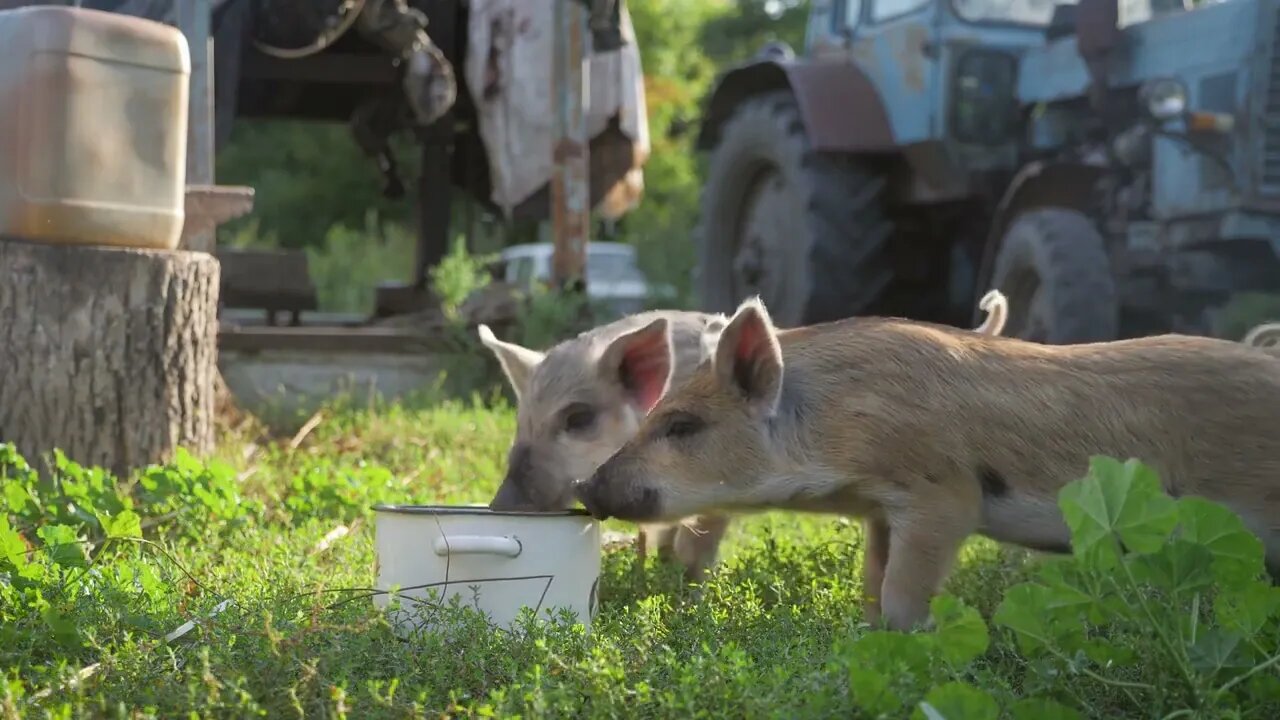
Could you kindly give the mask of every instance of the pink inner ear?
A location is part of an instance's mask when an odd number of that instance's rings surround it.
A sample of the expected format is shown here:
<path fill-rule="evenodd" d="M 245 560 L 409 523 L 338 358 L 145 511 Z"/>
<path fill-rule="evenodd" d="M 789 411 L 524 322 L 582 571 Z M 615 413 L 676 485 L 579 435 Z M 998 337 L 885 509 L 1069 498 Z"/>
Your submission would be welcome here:
<path fill-rule="evenodd" d="M 647 414 L 661 398 L 669 373 L 670 359 L 664 335 L 656 332 L 651 336 L 637 338 L 623 354 L 620 370 L 621 379 L 633 402 Z"/>
<path fill-rule="evenodd" d="M 750 364 L 757 360 L 760 353 L 767 345 L 765 329 L 758 315 L 752 314 L 744 322 L 739 331 L 736 347 L 733 349 L 736 362 Z"/>

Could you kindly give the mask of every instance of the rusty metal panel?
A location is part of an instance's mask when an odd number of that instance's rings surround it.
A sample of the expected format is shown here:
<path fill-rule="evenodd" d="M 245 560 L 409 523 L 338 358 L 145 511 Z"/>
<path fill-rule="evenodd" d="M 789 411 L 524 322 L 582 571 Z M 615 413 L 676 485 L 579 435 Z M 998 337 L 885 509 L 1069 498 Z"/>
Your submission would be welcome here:
<path fill-rule="evenodd" d="M 751 63 L 732 70 L 721 78 L 708 108 L 698 141 L 699 146 L 705 149 L 715 142 L 719 128 L 740 101 L 757 93 L 788 89 L 794 95 L 811 144 L 816 150 L 840 152 L 885 152 L 897 146 L 888 116 L 879 93 L 867 75 L 850 61 L 769 61 Z"/>
<path fill-rule="evenodd" d="M 588 14 L 584 5 L 576 0 L 560 0 L 555 4 L 556 30 L 553 58 L 552 89 L 555 100 L 555 121 L 553 141 L 553 169 L 551 181 L 551 213 L 554 248 L 552 259 L 552 279 L 560 287 L 574 280 L 585 280 L 585 258 L 590 222 L 589 149 L 586 127 L 587 85 L 585 58 L 590 37 L 587 27 Z"/>
<path fill-rule="evenodd" d="M 852 62 L 822 62 L 818 63 L 786 63 L 784 68 L 795 96 L 813 148 L 822 151 L 875 152 L 893 149 L 896 145 L 888 116 L 879 93 L 869 77 Z"/>

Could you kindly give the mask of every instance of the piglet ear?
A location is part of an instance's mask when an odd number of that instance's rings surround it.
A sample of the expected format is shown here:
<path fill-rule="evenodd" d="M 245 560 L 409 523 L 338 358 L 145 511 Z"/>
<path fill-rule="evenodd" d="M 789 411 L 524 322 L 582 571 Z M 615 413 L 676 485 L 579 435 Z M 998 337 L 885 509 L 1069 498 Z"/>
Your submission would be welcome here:
<path fill-rule="evenodd" d="M 744 302 L 735 313 L 719 337 L 714 360 L 718 378 L 722 384 L 745 399 L 759 412 L 766 415 L 774 412 L 780 396 L 783 374 L 783 360 L 775 329 L 764 305 L 755 297 Z"/>
<path fill-rule="evenodd" d="M 621 335 L 613 340 L 600 356 L 598 367 L 603 379 L 620 385 L 632 406 L 644 413 L 648 413 L 663 395 L 667 389 L 673 364 L 667 319 L 660 317 L 640 328 Z"/>
<path fill-rule="evenodd" d="M 531 376 L 544 358 L 543 353 L 497 339 L 491 329 L 486 324 L 480 324 L 477 329 L 480 340 L 497 358 L 517 398 L 517 403 L 525 395 Z"/>

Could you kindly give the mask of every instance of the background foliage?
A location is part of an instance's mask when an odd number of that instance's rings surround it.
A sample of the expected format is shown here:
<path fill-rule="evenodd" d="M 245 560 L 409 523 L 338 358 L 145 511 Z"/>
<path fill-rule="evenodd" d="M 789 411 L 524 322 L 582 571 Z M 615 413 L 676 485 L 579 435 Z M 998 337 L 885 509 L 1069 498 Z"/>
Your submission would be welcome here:
<path fill-rule="evenodd" d="M 344 126 L 334 124 L 239 121 L 229 145 L 217 159 L 218 182 L 255 186 L 258 195 L 253 215 L 221 228 L 219 242 L 234 246 L 307 248 L 323 310 L 361 311 L 371 309 L 373 285 L 382 280 L 407 280 L 413 249 L 408 203 L 383 199 L 381 178 L 373 162 L 361 153 Z M 646 195 L 640 206 L 619 223 L 617 239 L 637 246 L 642 267 L 653 280 L 670 283 L 687 298 L 693 254 L 690 232 L 694 224 L 701 181 L 699 161 L 692 149 L 699 107 L 717 72 L 748 57 L 764 42 L 781 38 L 801 48 L 807 2 L 772 0 L 633 0 L 628 3 L 641 51 L 653 149 L 645 170 Z M 396 150 L 405 182 L 413 176 L 417 155 L 402 142 Z"/>

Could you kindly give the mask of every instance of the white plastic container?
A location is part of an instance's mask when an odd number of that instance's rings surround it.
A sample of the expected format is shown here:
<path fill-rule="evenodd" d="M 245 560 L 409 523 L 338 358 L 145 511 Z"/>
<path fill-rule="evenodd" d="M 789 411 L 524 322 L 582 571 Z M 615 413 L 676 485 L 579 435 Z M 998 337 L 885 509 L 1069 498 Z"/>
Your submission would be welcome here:
<path fill-rule="evenodd" d="M 563 608 L 571 609 L 588 631 L 597 609 L 601 554 L 599 523 L 582 510 L 542 513 L 494 512 L 483 506 L 405 506 L 375 505 L 376 589 L 385 591 L 397 586 L 402 609 L 393 615 L 393 622 L 404 631 L 418 626 L 420 616 L 411 612 L 416 602 L 425 601 L 433 589 L 446 604 L 453 595 L 461 596 L 463 604 L 482 610 L 499 627 L 509 628 L 523 607 L 534 608 L 541 619 Z M 380 609 L 388 605 L 389 597 L 382 593 L 373 600 Z"/>
<path fill-rule="evenodd" d="M 70 7 L 34 6 L 0 12 L 0 220 L 0 235 L 39 242 L 172 249 L 178 245 L 183 223 L 190 61 L 187 43 L 181 32 L 165 24 L 125 15 Z"/>

